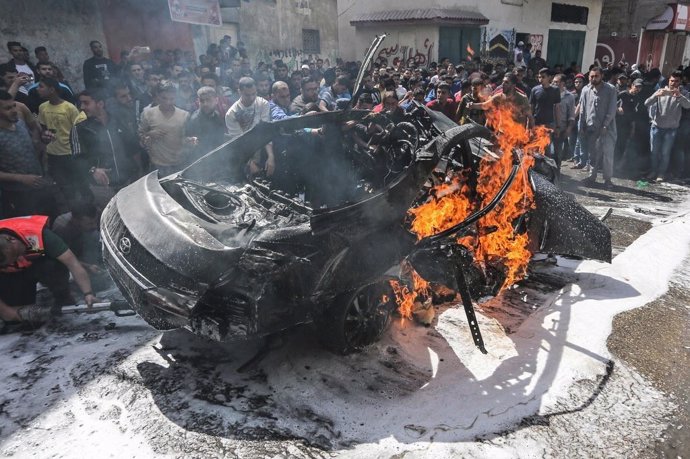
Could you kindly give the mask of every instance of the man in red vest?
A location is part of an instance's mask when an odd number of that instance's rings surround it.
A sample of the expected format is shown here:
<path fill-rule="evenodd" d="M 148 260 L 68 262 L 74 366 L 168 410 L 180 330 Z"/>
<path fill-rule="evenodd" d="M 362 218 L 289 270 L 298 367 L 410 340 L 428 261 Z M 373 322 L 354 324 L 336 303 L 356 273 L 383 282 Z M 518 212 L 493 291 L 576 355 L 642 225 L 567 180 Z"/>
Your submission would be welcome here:
<path fill-rule="evenodd" d="M 0 220 L 0 319 L 6 322 L 23 321 L 33 323 L 44 322 L 49 316 L 49 309 L 35 307 L 36 293 L 36 285 L 39 281 L 50 289 L 55 299 L 56 308 L 52 311 L 59 310 L 59 306 L 74 303 L 69 290 L 68 279 L 68 269 L 72 274 L 76 283 L 83 293 L 86 304 L 90 307 L 96 300 L 91 288 L 89 276 L 74 254 L 60 238 L 47 227 L 48 216 L 27 216 Z"/>

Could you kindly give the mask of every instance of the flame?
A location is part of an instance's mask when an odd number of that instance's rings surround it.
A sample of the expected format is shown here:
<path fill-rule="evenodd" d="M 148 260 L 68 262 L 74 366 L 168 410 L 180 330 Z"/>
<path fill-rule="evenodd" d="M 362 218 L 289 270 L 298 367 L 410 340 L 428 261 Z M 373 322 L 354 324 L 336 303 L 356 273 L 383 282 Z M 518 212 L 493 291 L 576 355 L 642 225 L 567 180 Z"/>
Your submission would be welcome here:
<path fill-rule="evenodd" d="M 411 229 L 417 236 L 418 240 L 443 231 L 462 221 L 474 211 L 476 206 L 469 197 L 471 191 L 467 183 L 462 183 L 462 178 L 456 176 L 448 183 L 443 183 L 432 189 L 430 193 L 430 201 L 416 208 L 411 209 L 407 212 L 413 217 L 411 224 Z"/>
<path fill-rule="evenodd" d="M 550 141 L 548 128 L 539 127 L 531 132 L 517 120 L 508 104 L 500 104 L 487 113 L 488 124 L 495 130 L 497 148 L 503 152 L 498 161 L 489 156 L 481 161 L 476 193 L 472 193 L 464 174 L 452 177 L 450 182 L 439 185 L 432 189 L 426 202 L 408 211 L 411 218 L 410 228 L 420 239 L 436 234 L 459 223 L 476 211 L 486 206 L 496 195 L 507 179 L 514 165 L 514 159 L 519 160 L 519 168 L 514 181 L 498 205 L 478 221 L 476 236 L 463 236 L 456 241 L 473 252 L 476 262 L 484 268 L 489 264 L 504 270 L 505 278 L 501 291 L 523 278 L 532 253 L 528 250 L 528 235 L 516 233 L 515 225 L 525 213 L 534 207 L 534 196 L 529 180 L 528 171 L 534 164 L 534 155 L 544 150 Z M 413 286 L 412 292 L 396 291 L 396 302 L 399 298 L 403 303 L 411 297 L 415 298 L 416 286 Z"/>
<path fill-rule="evenodd" d="M 471 61 L 475 54 L 475 52 L 471 46 L 469 42 L 468 43 L 466 48 L 467 54 L 468 52 L 467 60 L 470 61 Z"/>
<path fill-rule="evenodd" d="M 411 318 L 414 304 L 418 297 L 428 297 L 431 295 L 429 282 L 425 280 L 413 269 L 409 263 L 403 262 L 401 271 L 404 277 L 410 277 L 412 284 L 412 289 L 396 280 L 389 281 L 394 293 L 396 302 L 398 306 L 398 311 L 403 318 Z"/>

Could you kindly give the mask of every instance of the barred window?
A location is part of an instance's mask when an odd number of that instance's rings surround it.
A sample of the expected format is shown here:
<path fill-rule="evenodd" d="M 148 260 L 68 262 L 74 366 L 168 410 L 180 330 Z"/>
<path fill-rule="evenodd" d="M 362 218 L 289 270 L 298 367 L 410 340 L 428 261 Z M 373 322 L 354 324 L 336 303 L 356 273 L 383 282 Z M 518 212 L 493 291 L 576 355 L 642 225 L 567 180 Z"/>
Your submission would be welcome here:
<path fill-rule="evenodd" d="M 587 7 L 583 7 L 570 5 L 557 3 L 552 3 L 551 20 L 553 22 L 569 23 L 586 25 L 588 22 L 588 16 L 589 10 Z"/>
<path fill-rule="evenodd" d="M 302 29 L 303 41 L 303 52 L 310 54 L 318 54 L 321 52 L 320 45 L 320 34 L 319 30 L 309 29 Z"/>

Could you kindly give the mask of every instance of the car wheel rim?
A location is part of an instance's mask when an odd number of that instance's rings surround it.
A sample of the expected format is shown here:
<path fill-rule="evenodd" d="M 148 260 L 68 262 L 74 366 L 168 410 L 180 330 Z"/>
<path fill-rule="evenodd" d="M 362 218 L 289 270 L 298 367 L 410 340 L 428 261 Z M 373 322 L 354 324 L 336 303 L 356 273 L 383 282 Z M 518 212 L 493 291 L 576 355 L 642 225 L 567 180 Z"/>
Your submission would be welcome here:
<path fill-rule="evenodd" d="M 383 301 L 383 294 L 380 289 L 375 286 L 369 286 L 357 293 L 349 304 L 344 323 L 344 330 L 346 339 L 352 347 L 360 347 L 374 342 L 383 332 L 388 324 L 390 313 L 390 308 L 388 302 Z"/>

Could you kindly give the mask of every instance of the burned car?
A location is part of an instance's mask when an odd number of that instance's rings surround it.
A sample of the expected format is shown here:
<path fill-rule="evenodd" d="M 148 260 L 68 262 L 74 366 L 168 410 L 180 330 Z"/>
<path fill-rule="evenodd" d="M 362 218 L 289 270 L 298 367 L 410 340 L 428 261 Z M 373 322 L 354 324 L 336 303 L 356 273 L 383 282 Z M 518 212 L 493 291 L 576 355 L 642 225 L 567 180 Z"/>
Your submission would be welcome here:
<path fill-rule="evenodd" d="M 119 192 L 104 211 L 101 223 L 105 259 L 111 275 L 133 308 L 150 324 L 160 330 L 183 327 L 214 340 L 242 340 L 268 335 L 301 323 L 315 321 L 325 344 L 338 351 L 355 350 L 376 340 L 385 329 L 395 305 L 389 269 L 407 258 L 422 276 L 476 298 L 496 292 L 500 282 L 472 267 L 472 254 L 453 242 L 472 227 L 483 215 L 494 212 L 517 175 L 518 162 L 490 202 L 450 228 L 421 240 L 407 227 L 408 211 L 428 193 L 434 180 L 442 181 L 455 171 L 464 171 L 470 183 L 479 175 L 479 166 L 490 152 L 492 131 L 477 125 L 458 126 L 440 114 L 420 106 L 398 123 L 388 123 L 380 142 L 380 161 L 361 161 L 347 143 L 342 127 L 346 122 L 366 119 L 368 112 L 348 111 L 333 112 L 262 124 L 212 152 L 183 171 L 162 179 L 153 172 Z M 543 157 L 528 172 L 537 205 L 513 226 L 528 236 L 533 250 L 610 260 L 610 236 L 607 228 L 550 182 L 555 177 L 552 165 Z M 310 150 L 314 164 L 306 169 L 313 186 L 292 195 L 262 179 L 242 180 L 241 170 L 251 155 L 272 139 L 277 146 L 283 135 L 290 158 L 304 153 L 304 145 L 292 140 L 306 127 L 323 128 L 326 133 L 321 143 Z"/>
<path fill-rule="evenodd" d="M 217 341 L 245 340 L 274 334 L 294 325 L 312 322 L 325 345 L 338 352 L 349 352 L 375 342 L 382 334 L 399 302 L 399 270 L 391 269 L 405 262 L 427 281 L 445 285 L 461 294 L 476 345 L 484 350 L 471 300 L 495 294 L 512 281 L 504 261 L 487 251 L 484 235 L 500 233 L 495 224 L 479 225 L 490 215 L 508 215 L 508 238 L 524 245 L 524 251 L 562 254 L 610 261 L 611 249 L 609 229 L 552 183 L 558 178 L 553 162 L 539 154 L 528 155 L 518 149 L 503 152 L 492 131 L 480 125 L 459 125 L 419 104 L 409 113 L 393 116 L 349 109 L 260 124 L 213 151 L 179 173 L 160 179 L 155 171 L 120 191 L 105 209 L 101 221 L 105 260 L 110 274 L 134 309 L 152 326 L 161 330 L 182 328 Z M 439 187 L 451 187 L 454 182 L 473 202 L 464 215 L 453 209 L 452 217 L 426 235 L 412 229 L 410 209 L 440 200 Z M 246 179 L 243 170 L 249 158 L 271 141 L 283 171 L 269 181 L 262 177 Z M 352 139 L 352 126 L 373 124 L 378 127 L 376 136 L 368 141 L 377 147 L 362 149 Z M 506 206 L 508 193 L 519 182 L 525 189 L 516 194 L 533 193 L 533 200 L 509 214 Z M 506 163 L 505 174 L 489 173 L 497 183 L 494 191 L 486 191 L 482 173 L 488 164 Z M 304 136 L 305 128 L 322 129 L 323 136 Z M 475 245 L 463 242 L 474 237 Z"/>

